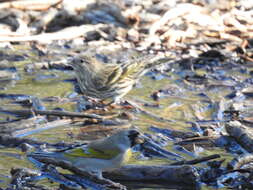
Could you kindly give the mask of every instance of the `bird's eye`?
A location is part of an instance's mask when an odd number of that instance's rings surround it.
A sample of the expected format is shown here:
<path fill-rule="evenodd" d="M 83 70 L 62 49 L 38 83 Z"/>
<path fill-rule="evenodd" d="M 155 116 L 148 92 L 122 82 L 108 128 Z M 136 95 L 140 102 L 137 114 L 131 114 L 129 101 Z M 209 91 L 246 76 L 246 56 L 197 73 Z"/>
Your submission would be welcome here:
<path fill-rule="evenodd" d="M 140 134 L 138 131 L 134 130 L 130 130 L 128 134 L 128 137 L 130 141 L 131 145 L 131 147 L 132 147 L 137 144 L 137 139 Z"/>
<path fill-rule="evenodd" d="M 140 133 L 138 131 L 134 130 L 130 130 L 129 133 L 129 135 L 127 136 L 132 137 L 137 137 Z"/>

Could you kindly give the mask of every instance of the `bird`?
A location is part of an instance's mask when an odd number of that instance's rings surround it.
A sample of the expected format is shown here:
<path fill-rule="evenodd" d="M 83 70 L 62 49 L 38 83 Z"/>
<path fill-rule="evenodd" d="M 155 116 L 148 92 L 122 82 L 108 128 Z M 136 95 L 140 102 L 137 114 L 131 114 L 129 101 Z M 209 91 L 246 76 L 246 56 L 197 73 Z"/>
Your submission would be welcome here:
<path fill-rule="evenodd" d="M 73 166 L 102 178 L 102 171 L 109 171 L 115 168 L 119 167 L 131 157 L 131 148 L 137 144 L 141 143 L 141 136 L 139 131 L 135 129 L 128 129 L 119 131 L 112 135 L 106 138 L 92 141 L 86 145 L 83 145 L 79 147 L 76 147 L 61 151 L 49 152 L 37 152 L 31 153 L 27 156 L 39 161 L 47 159 L 44 158 L 55 159 L 59 161 L 63 161 L 67 162 Z"/>
<path fill-rule="evenodd" d="M 69 64 L 73 67 L 81 92 L 86 96 L 97 99 L 101 100 L 103 102 L 111 98 L 109 104 L 116 103 L 120 102 L 121 98 L 127 94 L 144 74 L 151 68 L 157 65 L 170 61 L 172 59 L 166 57 L 162 58 L 152 61 L 151 56 L 146 56 L 146 58 L 138 58 L 134 59 L 130 62 L 125 63 L 121 64 L 111 63 L 106 64 L 99 61 L 93 56 L 87 56 L 83 55 L 75 58 Z"/>

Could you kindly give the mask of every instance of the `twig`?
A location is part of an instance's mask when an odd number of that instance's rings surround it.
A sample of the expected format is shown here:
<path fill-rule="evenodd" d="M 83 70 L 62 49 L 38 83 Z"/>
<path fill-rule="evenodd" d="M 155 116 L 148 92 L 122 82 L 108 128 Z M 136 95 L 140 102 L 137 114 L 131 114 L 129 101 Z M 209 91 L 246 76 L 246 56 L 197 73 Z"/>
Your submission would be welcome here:
<path fill-rule="evenodd" d="M 48 144 L 48 143 L 40 141 L 38 141 L 30 139 L 14 137 L 9 135 L 0 135 L 0 145 L 8 147 L 17 147 L 24 143 L 31 144 L 31 145 L 35 145 L 39 146 L 44 144 Z"/>
<path fill-rule="evenodd" d="M 219 138 L 216 136 L 199 136 L 201 137 L 196 137 L 184 139 L 175 143 L 175 144 L 180 145 L 190 144 L 193 143 L 197 143 L 201 144 L 201 143 L 205 144 L 203 143 L 208 143 L 209 145 L 213 145 L 215 144 L 215 140 Z"/>
<path fill-rule="evenodd" d="M 0 42 L 14 42 L 12 41 L 20 42 L 35 41 L 46 42 L 50 42 L 54 40 L 60 40 L 65 39 L 63 40 L 68 40 L 83 36 L 87 33 L 91 31 L 98 30 L 103 26 L 103 24 L 100 24 L 96 25 L 84 25 L 72 27 L 69 27 L 61 30 L 57 32 L 50 33 L 46 33 L 35 35 L 22 35 L 16 32 L 13 32 L 8 35 L 0 35 Z"/>
<path fill-rule="evenodd" d="M 187 160 L 180 161 L 169 164 L 171 165 L 191 165 L 198 164 L 198 163 L 207 161 L 213 159 L 220 158 L 220 155 L 218 154 L 213 154 L 213 155 L 202 157 L 196 159 L 190 160 L 187 161 Z"/>
<path fill-rule="evenodd" d="M 38 1 L 30 0 L 20 0 L 18 1 L 14 1 L 1 3 L 0 5 L 0 9 L 7 8 L 14 8 L 24 10 L 46 10 L 53 6 L 55 6 L 63 1 L 61 0 L 36 0 Z"/>
<path fill-rule="evenodd" d="M 37 155 L 32 153 L 28 156 L 40 162 L 47 164 L 51 164 L 62 168 L 71 171 L 76 174 L 82 176 L 91 181 L 97 184 L 103 185 L 105 188 L 103 189 L 116 189 L 121 190 L 126 189 L 123 185 L 116 183 L 108 179 L 102 178 L 97 177 L 99 176 L 93 175 L 85 171 L 80 169 L 73 166 L 67 162 L 60 160 L 55 159 L 53 158 L 36 156 Z M 106 188 L 107 187 L 109 188 Z"/>
<path fill-rule="evenodd" d="M 63 126 L 71 123 L 72 121 L 69 119 L 60 119 L 62 120 L 57 120 L 50 122 L 34 125 L 34 127 L 27 128 L 25 129 L 19 130 L 12 132 L 12 135 L 18 137 L 22 137 L 26 136 L 43 131 L 49 129 L 54 128 L 59 126 Z"/>
<path fill-rule="evenodd" d="M 100 116 L 95 114 L 80 113 L 67 111 L 48 110 L 34 110 L 36 109 L 30 110 L 13 110 L 9 110 L 1 109 L 0 107 L 0 112 L 8 113 L 23 116 L 29 116 L 33 114 L 40 115 L 46 115 L 50 116 L 50 115 L 62 117 L 69 117 L 74 118 L 72 117 L 87 118 L 94 119 L 103 120 L 103 117 Z"/>
<path fill-rule="evenodd" d="M 174 121 L 170 120 L 169 120 L 159 116 L 155 115 L 152 113 L 142 108 L 136 103 L 132 101 L 127 100 L 128 103 L 143 114 L 144 114 L 150 117 L 163 122 L 168 122 L 170 123 Z"/>
<path fill-rule="evenodd" d="M 195 185 L 198 180 L 198 176 L 199 176 L 197 171 L 194 167 L 186 165 L 182 166 L 171 166 L 165 165 L 159 166 L 151 165 L 153 166 L 147 165 L 127 165 L 118 169 L 108 172 L 103 173 L 103 176 L 107 177 L 113 180 L 141 183 L 142 182 L 152 182 L 161 184 L 162 183 L 170 184 L 171 183 L 178 183 L 186 185 Z"/>

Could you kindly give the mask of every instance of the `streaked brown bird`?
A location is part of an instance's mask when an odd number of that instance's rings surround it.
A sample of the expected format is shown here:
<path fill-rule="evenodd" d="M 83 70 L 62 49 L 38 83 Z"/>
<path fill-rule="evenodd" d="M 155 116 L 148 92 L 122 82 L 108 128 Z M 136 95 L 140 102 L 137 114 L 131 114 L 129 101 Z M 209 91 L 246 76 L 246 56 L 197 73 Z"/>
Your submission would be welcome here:
<path fill-rule="evenodd" d="M 157 65 L 171 61 L 171 58 L 160 58 L 154 61 L 152 61 L 150 56 L 146 56 L 149 58 L 141 58 L 135 59 L 129 63 L 116 64 L 107 64 L 99 62 L 96 58 L 89 56 L 83 56 L 74 59 L 70 64 L 73 68 L 75 72 L 80 89 L 83 94 L 89 97 L 99 99 L 103 101 L 109 99 L 113 100 L 108 104 L 119 102 L 121 98 L 127 94 L 133 87 L 135 83 L 139 80 L 142 75 L 146 73 L 149 69 Z"/>

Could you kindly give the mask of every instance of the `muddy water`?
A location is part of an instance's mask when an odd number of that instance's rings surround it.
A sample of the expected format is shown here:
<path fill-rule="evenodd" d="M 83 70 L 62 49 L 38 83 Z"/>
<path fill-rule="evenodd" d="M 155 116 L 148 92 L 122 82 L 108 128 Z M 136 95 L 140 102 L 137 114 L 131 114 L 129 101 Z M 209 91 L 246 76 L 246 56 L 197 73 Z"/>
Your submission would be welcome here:
<path fill-rule="evenodd" d="M 143 108 L 158 116 L 171 120 L 171 122 L 163 122 L 141 113 L 137 112 L 133 112 L 134 118 L 131 122 L 133 125 L 137 126 L 143 131 L 151 133 L 149 129 L 150 126 L 187 131 L 191 131 L 191 123 L 200 120 L 212 120 L 217 111 L 217 107 L 214 106 L 213 102 L 219 102 L 226 95 L 231 92 L 230 88 L 220 88 L 218 87 L 206 89 L 203 85 L 193 84 L 182 79 L 186 76 L 188 71 L 183 71 L 176 65 L 169 71 L 162 74 L 158 73 L 149 73 L 142 77 L 141 81 L 136 86 L 125 98 L 141 104 L 145 103 L 152 105 L 156 105 L 158 101 L 154 101 L 151 97 L 152 93 L 161 89 L 166 91 L 159 100 L 159 106 L 147 106 Z M 9 63 L 17 68 L 16 77 L 11 84 L 0 90 L 0 94 L 22 94 L 29 95 L 41 99 L 52 96 L 63 98 L 67 98 L 73 95 L 74 91 L 73 84 L 66 79 L 74 78 L 73 71 L 51 70 L 37 70 L 34 72 L 25 72 L 23 67 L 27 64 L 35 61 L 39 61 L 39 58 L 31 60 L 29 57 L 22 61 L 13 61 Z M 9 180 L 9 172 L 12 167 L 25 167 L 34 168 L 34 166 L 20 150 L 2 147 L 0 150 L 0 187 L 4 187 Z M 68 133 L 78 133 L 78 126 L 62 126 L 26 136 L 28 137 L 50 142 L 58 142 L 60 141 L 73 142 L 77 140 L 69 137 Z M 63 102 L 59 103 L 43 102 L 43 106 L 47 109 L 53 109 L 59 107 L 69 111 L 75 111 L 76 107 L 74 103 Z M 168 163 L 172 162 L 171 160 L 159 159 L 142 160 L 134 159 L 140 155 L 136 153 L 134 158 L 130 159 L 130 163 L 149 164 L 155 164 Z M 200 148 L 198 154 L 203 155 L 218 153 L 224 157 L 231 158 L 223 149 L 215 148 L 211 150 L 205 150 Z M 0 107 L 7 109 L 22 109 L 19 105 L 11 103 L 14 100 L 6 99 L 0 99 Z M 187 158 L 191 157 L 174 149 L 172 140 L 166 147 L 169 150 L 177 153 Z M 12 119 L 16 117 L 4 114 L 0 114 L 0 121 L 4 121 L 8 118 Z M 231 71 L 231 73 L 227 72 L 226 75 L 237 76 L 238 71 Z M 207 71 L 201 69 L 197 71 L 203 74 Z M 19 53 L 23 54 L 23 52 L 19 50 Z M 247 76 L 240 76 L 247 78 Z"/>

